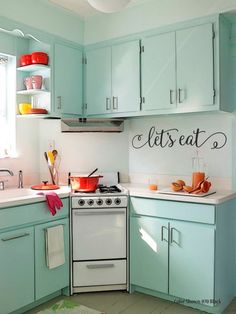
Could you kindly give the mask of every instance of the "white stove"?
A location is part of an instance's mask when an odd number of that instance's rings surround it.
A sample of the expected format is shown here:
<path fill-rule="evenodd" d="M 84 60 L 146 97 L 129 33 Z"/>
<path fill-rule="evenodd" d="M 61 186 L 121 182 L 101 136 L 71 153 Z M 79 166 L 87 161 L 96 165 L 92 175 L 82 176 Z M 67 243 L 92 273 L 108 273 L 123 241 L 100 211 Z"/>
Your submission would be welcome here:
<path fill-rule="evenodd" d="M 127 190 L 120 185 L 113 181 L 110 186 L 108 181 L 93 193 L 75 192 L 71 193 L 71 234 L 72 238 L 71 275 L 71 293 L 94 291 L 119 290 L 128 290 L 127 273 L 127 214 L 128 194 Z"/>

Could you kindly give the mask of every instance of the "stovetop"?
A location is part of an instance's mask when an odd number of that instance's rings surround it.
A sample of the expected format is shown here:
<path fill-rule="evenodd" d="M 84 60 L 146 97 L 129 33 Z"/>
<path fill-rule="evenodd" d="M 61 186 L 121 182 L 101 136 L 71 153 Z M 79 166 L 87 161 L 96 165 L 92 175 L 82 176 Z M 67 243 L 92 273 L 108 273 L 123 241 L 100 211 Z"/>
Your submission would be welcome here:
<path fill-rule="evenodd" d="M 118 183 L 117 185 L 113 185 L 109 186 L 105 185 L 98 185 L 98 188 L 93 192 L 74 191 L 73 190 L 71 194 L 72 196 L 87 197 L 96 197 L 100 196 L 104 197 L 109 196 L 114 196 L 127 195 L 128 193 L 128 191 L 120 185 Z"/>

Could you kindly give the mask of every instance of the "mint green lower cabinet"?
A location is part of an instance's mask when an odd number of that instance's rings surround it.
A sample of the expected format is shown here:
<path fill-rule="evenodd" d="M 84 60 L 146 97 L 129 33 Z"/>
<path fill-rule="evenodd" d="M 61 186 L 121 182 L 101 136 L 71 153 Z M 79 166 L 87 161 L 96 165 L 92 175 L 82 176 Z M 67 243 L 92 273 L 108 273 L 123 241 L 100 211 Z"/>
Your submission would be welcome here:
<path fill-rule="evenodd" d="M 214 257 L 215 230 L 214 226 L 204 224 L 176 221 L 170 221 L 170 238 L 169 261 L 169 294 L 183 299 L 187 299 L 196 301 L 209 300 L 214 299 Z"/>
<path fill-rule="evenodd" d="M 0 310 L 1 314 L 7 314 L 20 308 L 34 301 L 34 230 L 32 226 L 28 228 L 18 229 L 8 232 L 0 233 Z"/>
<path fill-rule="evenodd" d="M 150 289 L 160 291 L 164 293 L 168 293 L 168 223 L 163 219 L 148 217 L 144 217 L 132 216 L 130 220 L 131 225 L 130 226 L 130 269 L 131 283 L 140 286 Z"/>
<path fill-rule="evenodd" d="M 36 300 L 44 297 L 52 293 L 61 289 L 69 286 L 69 223 L 68 219 L 63 219 L 56 221 L 38 225 L 35 228 L 35 286 Z M 46 263 L 45 232 L 46 229 L 59 225 L 63 225 L 64 229 L 64 240 L 65 256 L 66 260 L 65 264 L 55 268 L 51 269 L 48 268 Z"/>

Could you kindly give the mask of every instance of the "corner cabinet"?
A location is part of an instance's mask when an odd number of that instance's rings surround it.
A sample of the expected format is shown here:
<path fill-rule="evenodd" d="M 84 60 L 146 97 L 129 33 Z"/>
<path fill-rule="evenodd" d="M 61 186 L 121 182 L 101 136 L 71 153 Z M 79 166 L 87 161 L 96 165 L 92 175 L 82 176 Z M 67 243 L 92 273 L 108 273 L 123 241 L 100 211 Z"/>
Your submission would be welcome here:
<path fill-rule="evenodd" d="M 68 198 L 62 199 L 63 207 L 59 210 L 55 216 L 51 216 L 45 202 L 41 202 L 0 209 L 0 275 L 1 279 L 0 284 L 1 292 L 0 296 L 1 314 L 7 314 L 15 311 L 22 313 L 53 297 L 62 294 L 62 289 L 69 289 L 69 202 Z M 45 229 L 63 224 L 64 234 L 65 263 L 53 269 L 48 268 L 46 262 Z"/>
<path fill-rule="evenodd" d="M 235 204 L 235 199 L 218 206 L 204 204 L 190 203 L 135 197 L 131 197 L 130 202 L 130 291 L 137 291 L 168 299 L 181 304 L 195 307 L 210 313 L 221 313 L 234 297 L 234 278 L 235 274 L 234 257 L 234 237 L 232 233 L 235 228 L 233 220 Z M 226 250 L 229 242 L 230 247 Z"/>
<path fill-rule="evenodd" d="M 55 114 L 59 116 L 78 115 L 82 115 L 82 98 L 83 76 L 83 71 L 82 66 L 83 56 L 82 52 L 79 48 L 61 44 L 57 43 L 54 46 L 54 106 L 53 110 Z"/>
<path fill-rule="evenodd" d="M 139 40 L 132 41 L 110 46 L 93 49 L 86 52 L 86 113 L 88 116 L 99 115 L 107 115 L 120 116 L 121 113 L 140 111 L 140 47 Z"/>
<path fill-rule="evenodd" d="M 192 27 L 177 31 L 145 38 L 142 42 L 142 72 L 143 110 L 169 109 L 178 107 L 182 110 L 190 110 L 195 107 L 200 109 L 201 106 L 213 106 L 215 102 L 214 72 L 213 39 L 214 37 L 213 24 L 209 23 Z"/>

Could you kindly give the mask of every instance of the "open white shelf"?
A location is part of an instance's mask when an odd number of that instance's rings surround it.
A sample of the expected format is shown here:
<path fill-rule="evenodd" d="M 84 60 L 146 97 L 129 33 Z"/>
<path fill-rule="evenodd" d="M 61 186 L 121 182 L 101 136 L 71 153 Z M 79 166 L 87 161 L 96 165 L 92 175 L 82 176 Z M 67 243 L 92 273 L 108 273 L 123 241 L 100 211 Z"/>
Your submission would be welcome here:
<path fill-rule="evenodd" d="M 32 64 L 30 65 L 19 67 L 16 69 L 19 71 L 29 72 L 41 70 L 47 69 L 51 68 L 47 65 L 39 64 Z"/>
<path fill-rule="evenodd" d="M 17 94 L 20 95 L 36 95 L 45 93 L 46 94 L 50 92 L 48 90 L 40 89 L 30 89 L 28 90 L 23 90 L 17 91 Z"/>

